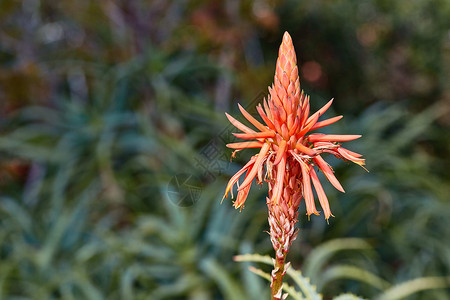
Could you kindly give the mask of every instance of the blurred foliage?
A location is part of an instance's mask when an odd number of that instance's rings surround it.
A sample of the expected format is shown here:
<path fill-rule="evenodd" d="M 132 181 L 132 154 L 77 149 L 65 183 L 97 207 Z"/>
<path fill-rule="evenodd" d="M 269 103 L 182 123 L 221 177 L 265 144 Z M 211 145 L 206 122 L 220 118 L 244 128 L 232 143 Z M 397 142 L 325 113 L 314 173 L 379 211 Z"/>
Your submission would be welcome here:
<path fill-rule="evenodd" d="M 450 273 L 450 136 L 448 132 L 450 104 L 450 2 L 442 0 L 390 1 L 159 1 L 50 1 L 0 1 L 0 299 L 268 299 L 267 281 L 248 271 L 249 262 L 235 263 L 232 256 L 242 253 L 271 254 L 263 189 L 254 189 L 243 212 L 234 211 L 228 201 L 220 202 L 226 181 L 251 153 L 242 153 L 229 164 L 230 151 L 225 148 L 230 128 L 222 111 L 236 113 L 236 101 L 252 108 L 271 83 L 281 34 L 287 29 L 293 37 L 301 70 L 302 87 L 312 96 L 312 106 L 318 108 L 334 96 L 334 113 L 346 116 L 332 128 L 336 133 L 347 132 L 362 133 L 364 137 L 348 147 L 365 155 L 370 173 L 329 158 L 347 193 L 341 195 L 325 184 L 335 218 L 328 225 L 322 217 L 301 218 L 299 239 L 294 243 L 288 260 L 309 279 L 327 299 L 357 299 L 348 292 L 365 298 L 396 299 L 448 299 L 449 289 L 439 280 Z M 191 174 L 190 207 L 181 207 L 171 192 L 173 180 Z"/>

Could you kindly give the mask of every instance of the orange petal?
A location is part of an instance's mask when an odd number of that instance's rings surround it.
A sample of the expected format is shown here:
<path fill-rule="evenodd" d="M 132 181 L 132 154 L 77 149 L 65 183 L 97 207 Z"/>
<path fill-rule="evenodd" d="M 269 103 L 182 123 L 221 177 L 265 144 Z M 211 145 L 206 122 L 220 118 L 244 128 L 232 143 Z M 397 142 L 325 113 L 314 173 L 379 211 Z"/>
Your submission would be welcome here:
<path fill-rule="evenodd" d="M 271 120 L 273 120 L 273 118 L 271 114 L 271 112 L 267 103 L 266 99 L 264 99 L 263 103 L 265 112 L 266 112 L 267 117 Z M 271 103 L 270 99 L 270 95 L 269 94 L 268 98 Z"/>
<path fill-rule="evenodd" d="M 282 157 L 280 162 L 277 167 L 277 177 L 275 181 L 275 186 L 273 190 L 272 200 L 272 204 L 276 204 L 279 203 L 283 190 L 285 173 L 286 169 L 286 154 L 284 153 Z"/>
<path fill-rule="evenodd" d="M 303 136 L 308 132 L 309 132 L 311 128 L 315 125 L 319 117 L 319 115 L 316 116 L 308 122 L 302 130 L 295 135 L 298 137 L 298 138 Z"/>
<path fill-rule="evenodd" d="M 270 129 L 275 130 L 276 130 L 275 126 L 274 125 L 270 119 L 268 118 L 263 109 L 261 105 L 260 104 L 256 107 L 259 114 L 264 121 Z"/>
<path fill-rule="evenodd" d="M 249 128 L 237 120 L 227 113 L 225 113 L 227 117 L 230 122 L 231 123 L 238 129 L 246 133 L 255 133 L 255 131 Z"/>
<path fill-rule="evenodd" d="M 246 200 L 249 193 L 249 192 L 251 185 L 248 185 L 248 186 L 238 192 L 238 194 L 236 200 L 233 205 L 236 208 L 234 209 L 242 208 Z"/>
<path fill-rule="evenodd" d="M 311 131 L 314 130 L 327 126 L 336 122 L 343 118 L 342 114 L 341 116 L 334 117 L 329 119 L 318 122 L 310 129 Z"/>
<path fill-rule="evenodd" d="M 254 165 L 250 172 L 247 175 L 244 181 L 240 187 L 239 186 L 238 190 L 242 190 L 252 182 L 256 175 L 258 170 L 261 165 L 263 161 L 263 159 L 266 155 L 270 147 L 270 143 L 265 143 L 262 147 L 260 152 L 257 157 Z"/>
<path fill-rule="evenodd" d="M 305 124 L 306 124 L 309 113 L 310 108 L 310 104 L 309 101 L 310 97 L 307 95 L 305 95 L 304 101 L 302 105 L 301 111 L 301 115 L 298 116 L 301 117 L 301 121 L 300 124 L 302 128 Z"/>
<path fill-rule="evenodd" d="M 295 135 L 294 134 L 297 129 L 298 129 L 299 121 L 298 115 L 295 119 L 295 120 L 290 130 L 289 131 L 289 136 Z"/>
<path fill-rule="evenodd" d="M 258 121 L 252 116 L 239 104 L 238 105 L 238 106 L 241 112 L 248 121 L 249 121 L 257 128 L 261 131 L 267 131 L 268 129 L 267 127 L 262 124 Z"/>
<path fill-rule="evenodd" d="M 312 143 L 316 142 L 333 141 L 338 141 L 336 142 L 343 141 L 349 141 L 357 139 L 361 137 L 361 135 L 335 135 L 317 134 L 312 134 L 308 136 L 308 141 Z"/>
<path fill-rule="evenodd" d="M 314 170 L 314 168 L 310 168 L 310 174 L 312 182 L 317 193 L 319 200 L 319 201 L 324 212 L 325 218 L 328 220 L 330 216 L 332 216 L 327 197 L 319 180 L 317 175 Z"/>
<path fill-rule="evenodd" d="M 296 147 L 296 149 L 305 154 L 310 156 L 314 156 L 318 153 L 313 149 L 309 148 L 305 146 L 300 142 L 298 142 L 295 147 Z"/>
<path fill-rule="evenodd" d="M 305 199 L 305 202 L 307 211 L 307 215 L 315 214 L 318 215 L 319 213 L 316 209 L 314 201 L 314 199 L 311 186 L 310 177 L 309 172 L 310 174 L 310 168 L 307 164 L 303 163 L 300 163 L 302 173 L 303 195 Z"/>
<path fill-rule="evenodd" d="M 240 170 L 230 179 L 227 185 L 224 196 L 223 195 L 222 202 L 223 200 L 223 199 L 228 197 L 228 193 L 231 191 L 232 199 L 233 197 L 233 193 L 232 188 L 233 186 L 238 180 L 241 175 L 250 168 L 252 167 L 256 160 L 256 158 L 254 155 L 249 162 Z"/>
<path fill-rule="evenodd" d="M 359 158 L 363 156 L 363 155 L 357 153 L 341 147 L 339 148 L 345 151 L 345 152 L 354 157 Z"/>
<path fill-rule="evenodd" d="M 353 161 L 357 161 L 362 163 L 363 165 L 365 160 L 366 159 L 362 159 L 354 156 L 348 153 L 346 149 L 339 147 L 338 149 L 337 147 L 337 152 L 343 157 L 348 160 Z"/>
<path fill-rule="evenodd" d="M 320 116 L 324 114 L 326 110 L 330 107 L 334 99 L 332 99 L 327 103 L 320 109 L 309 118 L 311 119 L 317 115 L 319 115 Z M 309 119 L 308 120 L 309 122 Z"/>
<path fill-rule="evenodd" d="M 282 108 L 282 103 L 280 99 L 279 100 L 279 96 L 275 90 L 275 88 L 273 84 L 272 87 L 269 87 L 269 92 L 271 96 L 269 103 L 270 106 L 270 101 L 275 107 L 276 106 L 281 106 Z M 276 80 L 276 77 L 273 79 Z M 273 108 L 270 109 L 273 111 Z"/>
<path fill-rule="evenodd" d="M 368 172 L 370 172 L 364 167 L 365 163 L 365 159 L 359 158 L 362 156 L 356 153 L 355 154 L 359 155 L 359 157 L 356 157 L 349 153 L 354 153 L 349 150 L 345 149 L 346 148 L 338 147 L 336 151 L 344 158 L 360 166 Z"/>
<path fill-rule="evenodd" d="M 234 136 L 241 139 L 253 139 L 268 138 L 272 138 L 276 135 L 274 131 L 264 131 L 266 132 L 248 133 L 233 133 Z"/>
<path fill-rule="evenodd" d="M 285 153 L 286 149 L 287 142 L 283 139 L 279 145 L 279 146 L 276 157 L 274 163 L 274 165 L 277 165 L 281 160 L 281 159 Z"/>
<path fill-rule="evenodd" d="M 260 148 L 262 147 L 264 143 L 262 142 L 256 141 L 252 141 L 250 142 L 246 142 L 230 143 L 226 145 L 228 148 L 235 149 L 255 148 Z"/>
<path fill-rule="evenodd" d="M 326 163 L 320 155 L 316 155 L 318 156 L 313 157 L 313 160 L 320 169 L 325 175 L 326 177 L 335 188 L 340 191 L 345 193 L 345 192 L 341 185 L 334 175 L 332 170 L 328 164 Z"/>

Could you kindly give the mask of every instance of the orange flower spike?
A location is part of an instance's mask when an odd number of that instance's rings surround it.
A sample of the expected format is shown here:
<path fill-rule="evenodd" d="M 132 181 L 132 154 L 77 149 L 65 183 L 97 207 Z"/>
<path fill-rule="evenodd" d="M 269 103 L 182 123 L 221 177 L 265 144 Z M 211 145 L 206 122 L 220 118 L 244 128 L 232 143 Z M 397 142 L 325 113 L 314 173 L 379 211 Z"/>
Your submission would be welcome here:
<path fill-rule="evenodd" d="M 257 130 L 252 129 L 226 114 L 230 122 L 242 132 L 233 135 L 245 141 L 227 144 L 229 148 L 236 149 L 235 153 L 243 149 L 260 148 L 260 152 L 232 177 L 227 185 L 224 198 L 231 191 L 233 197 L 233 185 L 238 184 L 238 195 L 234 204 L 234 208 L 243 208 L 253 180 L 257 178 L 257 183 L 268 182 L 269 194 L 267 201 L 269 216 L 270 236 L 276 255 L 274 270 L 271 274 L 272 280 L 271 287 L 272 299 L 282 299 L 282 279 L 285 273 L 285 259 L 291 245 L 297 235 L 298 209 L 303 197 L 305 200 L 307 215 L 317 214 L 312 187 L 315 189 L 326 219 L 332 216 L 328 200 L 316 173 L 315 167 L 322 171 L 333 186 L 340 191 L 345 191 L 334 175 L 332 169 L 321 156 L 322 153 L 329 153 L 340 159 L 351 161 L 362 166 L 366 163 L 361 155 L 341 147 L 340 142 L 350 141 L 362 137 L 358 135 L 333 135 L 310 132 L 338 122 L 343 116 L 334 117 L 320 121 L 319 118 L 328 110 L 332 103 L 332 99 L 316 112 L 310 115 L 310 97 L 301 90 L 295 51 L 290 35 L 286 32 L 280 45 L 273 83 L 269 88 L 269 96 L 260 104 L 256 108 L 263 122 L 250 115 L 240 104 L 239 109 L 243 115 Z M 240 187 L 239 178 L 246 174 Z"/>
<path fill-rule="evenodd" d="M 358 135 L 329 135 L 309 132 L 329 125 L 341 119 L 342 116 L 333 117 L 319 122 L 319 117 L 325 113 L 332 104 L 333 98 L 316 112 L 310 116 L 310 98 L 300 88 L 300 82 L 298 74 L 297 60 L 291 37 L 286 31 L 279 49 L 279 56 L 277 60 L 273 85 L 269 89 L 270 96 L 263 101 L 263 105 L 258 105 L 257 110 L 264 123 L 257 120 L 239 105 L 239 109 L 246 119 L 260 131 L 256 131 L 246 126 L 227 114 L 229 121 L 244 133 L 234 133 L 237 138 L 247 140 L 252 138 L 256 141 L 232 143 L 226 146 L 238 150 L 249 148 L 261 148 L 253 167 L 249 169 L 242 184 L 238 190 L 240 191 L 249 186 L 258 173 L 259 183 L 264 173 L 266 174 L 264 179 L 269 182 L 270 186 L 269 192 L 271 200 L 281 198 L 284 192 L 280 191 L 285 188 L 284 178 L 279 181 L 281 174 L 286 172 L 279 167 L 283 159 L 287 170 L 294 168 L 293 163 L 303 163 L 310 167 L 317 166 L 326 176 L 329 181 L 339 190 L 344 192 L 343 188 L 334 175 L 332 169 L 318 154 L 326 152 L 332 154 L 339 158 L 348 160 L 362 166 L 366 161 L 360 155 L 343 148 L 337 142 L 351 141 L 362 136 Z M 306 183 L 301 171 L 299 176 L 299 182 Z M 313 172 L 305 172 L 309 178 L 313 178 Z M 309 197 L 308 205 L 313 212 L 311 201 Z M 298 170 L 304 170 L 301 166 Z"/>

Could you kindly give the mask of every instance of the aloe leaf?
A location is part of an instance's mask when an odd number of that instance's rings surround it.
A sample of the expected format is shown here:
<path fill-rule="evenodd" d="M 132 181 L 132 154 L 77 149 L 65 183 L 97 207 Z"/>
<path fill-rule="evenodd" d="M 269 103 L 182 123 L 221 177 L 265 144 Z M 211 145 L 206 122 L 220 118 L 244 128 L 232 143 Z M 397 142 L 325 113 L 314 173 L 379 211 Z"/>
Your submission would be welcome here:
<path fill-rule="evenodd" d="M 321 275 L 320 288 L 321 290 L 327 284 L 332 281 L 345 278 L 354 280 L 365 283 L 374 287 L 380 290 L 384 290 L 390 286 L 388 282 L 374 274 L 361 268 L 349 265 L 337 265 L 330 267 Z"/>
<path fill-rule="evenodd" d="M 376 298 L 376 300 L 393 300 L 402 299 L 407 297 L 415 293 L 426 290 L 444 288 L 450 287 L 450 277 L 423 277 L 421 278 L 413 279 L 394 286 L 387 290 Z"/>
<path fill-rule="evenodd" d="M 364 300 L 364 298 L 362 298 L 353 294 L 347 293 L 346 294 L 342 294 L 337 296 L 334 298 L 332 299 L 335 300 Z"/>
<path fill-rule="evenodd" d="M 287 273 L 294 281 L 300 288 L 305 295 L 307 299 L 316 300 L 322 300 L 322 295 L 317 292 L 317 287 L 311 284 L 311 280 L 303 275 L 300 271 L 289 268 L 287 271 Z"/>
<path fill-rule="evenodd" d="M 209 258 L 204 260 L 201 264 L 202 269 L 215 281 L 225 296 L 226 299 L 232 300 L 236 300 L 245 299 L 245 294 L 241 287 L 219 263 L 213 259 Z"/>
<path fill-rule="evenodd" d="M 365 241 L 361 239 L 355 238 L 345 238 L 343 239 L 337 239 L 330 241 L 324 243 L 314 249 L 305 261 L 303 267 L 304 273 L 307 277 L 311 278 L 312 282 L 316 283 L 320 282 L 319 278 L 319 274 L 324 266 L 333 255 L 340 251 L 345 250 L 364 250 L 371 249 L 371 246 Z"/>

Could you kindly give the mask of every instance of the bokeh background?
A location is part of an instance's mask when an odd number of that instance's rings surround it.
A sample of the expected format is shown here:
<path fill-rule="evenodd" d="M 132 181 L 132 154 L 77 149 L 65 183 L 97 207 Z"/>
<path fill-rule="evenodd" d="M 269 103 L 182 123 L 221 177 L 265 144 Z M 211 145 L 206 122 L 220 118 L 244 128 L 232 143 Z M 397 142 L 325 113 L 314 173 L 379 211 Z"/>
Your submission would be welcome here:
<path fill-rule="evenodd" d="M 254 188 L 242 213 L 233 209 L 230 200 L 221 201 L 227 180 L 254 153 L 246 151 L 230 162 L 231 151 L 225 147 L 232 131 L 223 112 L 239 116 L 237 102 L 250 109 L 265 97 L 272 82 L 278 48 L 284 31 L 291 33 L 298 57 L 302 87 L 310 96 L 314 110 L 336 98 L 327 116 L 344 115 L 344 119 L 332 126 L 333 133 L 363 134 L 363 138 L 347 144 L 349 148 L 366 156 L 369 174 L 359 167 L 328 158 L 347 193 L 341 194 L 324 182 L 334 216 L 328 225 L 322 216 L 307 217 L 301 204 L 300 233 L 288 257 L 294 268 L 301 270 L 327 299 L 347 291 L 372 299 L 391 287 L 411 279 L 448 276 L 450 272 L 450 115 L 450 1 L 442 0 L 388 1 L 380 0 L 348 1 L 213 1 L 69 0 L 59 1 L 0 1 L 0 299 L 259 299 L 268 298 L 268 283 L 248 271 L 248 264 L 233 261 L 233 255 L 244 253 L 274 254 L 267 234 L 266 187 Z M 431 280 L 424 288 L 438 287 L 412 294 L 407 299 L 449 299 L 450 290 Z"/>

